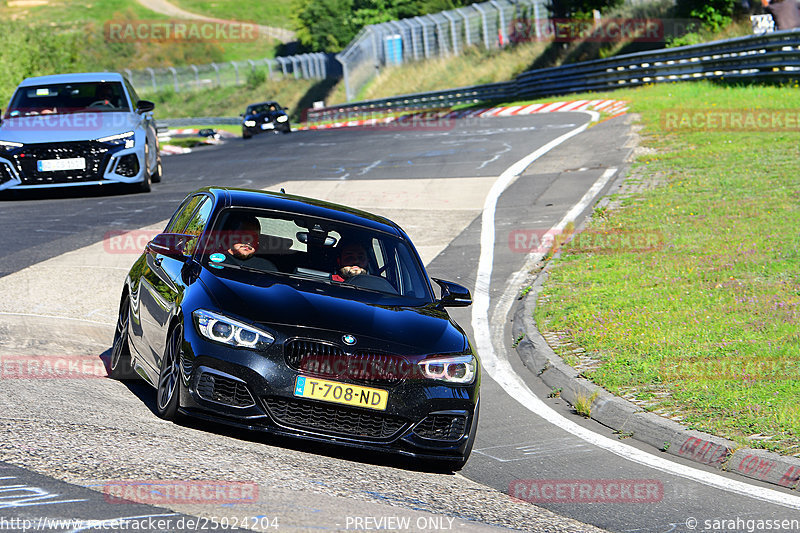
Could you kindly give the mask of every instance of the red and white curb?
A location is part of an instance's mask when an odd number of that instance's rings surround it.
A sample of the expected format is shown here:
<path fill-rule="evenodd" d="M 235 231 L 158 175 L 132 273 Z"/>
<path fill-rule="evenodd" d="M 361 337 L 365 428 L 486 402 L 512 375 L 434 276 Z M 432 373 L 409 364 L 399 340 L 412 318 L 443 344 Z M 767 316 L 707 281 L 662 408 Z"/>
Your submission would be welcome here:
<path fill-rule="evenodd" d="M 454 111 L 442 115 L 438 118 L 451 119 L 501 117 L 536 114 L 541 113 L 579 111 L 596 111 L 615 116 L 626 113 L 628 109 L 628 102 L 619 100 L 598 99 L 600 100 L 578 100 L 531 104 L 523 106 L 505 106 Z M 370 126 L 380 125 L 395 122 L 399 117 L 378 118 L 349 120 L 316 125 L 297 126 L 297 130 L 331 129 L 347 127 Z M 413 111 L 404 116 L 413 115 Z M 431 113 L 424 110 L 420 113 Z"/>
<path fill-rule="evenodd" d="M 199 134 L 200 129 L 169 129 L 163 136 L 159 136 L 159 139 L 162 143 L 159 151 L 161 155 L 174 155 L 192 153 L 192 148 L 177 146 L 168 144 L 170 139 L 174 136 L 179 135 L 195 135 Z M 217 136 L 206 138 L 203 144 L 221 144 L 223 139 L 239 137 L 235 134 L 225 130 L 217 130 Z"/>

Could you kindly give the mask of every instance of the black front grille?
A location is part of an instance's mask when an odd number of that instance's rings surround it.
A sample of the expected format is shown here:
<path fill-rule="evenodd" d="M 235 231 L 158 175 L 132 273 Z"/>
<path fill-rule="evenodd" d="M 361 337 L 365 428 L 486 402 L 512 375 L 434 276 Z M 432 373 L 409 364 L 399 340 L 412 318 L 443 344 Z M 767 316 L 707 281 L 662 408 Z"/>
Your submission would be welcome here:
<path fill-rule="evenodd" d="M 395 435 L 407 425 L 404 420 L 379 413 L 374 413 L 344 406 L 322 404 L 314 401 L 298 400 L 282 398 L 268 398 L 264 401 L 272 417 L 281 425 L 328 434 L 379 440 L 385 440 Z"/>
<path fill-rule="evenodd" d="M 96 141 L 76 141 L 78 142 L 47 143 L 27 145 L 20 153 L 14 155 L 15 164 L 24 184 L 68 183 L 86 181 L 95 181 L 101 179 L 109 159 L 108 149 L 105 145 Z M 79 158 L 84 158 L 86 163 L 85 169 L 75 170 L 39 171 L 37 167 L 37 161 L 42 160 Z"/>
<path fill-rule="evenodd" d="M 339 347 L 322 342 L 296 339 L 285 343 L 285 360 L 290 367 L 301 372 L 330 378 L 376 383 L 391 384 L 396 383 L 407 377 L 411 377 L 414 367 L 404 357 L 380 352 L 362 350 L 349 354 Z"/>
<path fill-rule="evenodd" d="M 119 175 L 131 178 L 136 176 L 139 172 L 140 168 L 138 158 L 136 154 L 128 154 L 119 158 L 119 161 L 114 172 Z"/>
<path fill-rule="evenodd" d="M 416 434 L 423 438 L 447 441 L 456 441 L 463 437 L 465 433 L 467 420 L 465 416 L 457 415 L 430 415 L 423 420 L 414 430 Z"/>
<path fill-rule="evenodd" d="M 248 407 L 254 405 L 254 401 L 245 384 L 239 381 L 208 372 L 203 372 L 198 380 L 197 391 L 198 395 L 204 399 L 236 407 Z"/>

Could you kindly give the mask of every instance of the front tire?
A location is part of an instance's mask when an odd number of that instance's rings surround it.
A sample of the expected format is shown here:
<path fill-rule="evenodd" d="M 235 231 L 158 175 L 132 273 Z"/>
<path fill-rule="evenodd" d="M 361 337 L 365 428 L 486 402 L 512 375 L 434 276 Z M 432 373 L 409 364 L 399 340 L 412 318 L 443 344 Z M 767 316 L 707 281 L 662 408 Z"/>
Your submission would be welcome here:
<path fill-rule="evenodd" d="M 175 421 L 178 417 L 179 402 L 181 386 L 180 354 L 183 340 L 182 331 L 182 325 L 178 324 L 171 330 L 162 360 L 157 389 L 156 406 L 158 416 L 166 420 Z"/>
<path fill-rule="evenodd" d="M 130 299 L 127 293 L 120 306 L 118 319 L 113 343 L 109 366 L 109 377 L 118 380 L 131 379 L 139 376 L 132 366 L 128 335 L 130 315 Z"/>
<path fill-rule="evenodd" d="M 137 185 L 138 192 L 146 193 L 151 191 L 151 176 L 149 166 L 149 150 L 146 144 L 145 146 L 144 161 L 143 181 Z"/>
<path fill-rule="evenodd" d="M 152 183 L 160 183 L 162 180 L 162 167 L 161 154 L 159 153 L 156 160 L 156 171 L 151 177 Z"/>

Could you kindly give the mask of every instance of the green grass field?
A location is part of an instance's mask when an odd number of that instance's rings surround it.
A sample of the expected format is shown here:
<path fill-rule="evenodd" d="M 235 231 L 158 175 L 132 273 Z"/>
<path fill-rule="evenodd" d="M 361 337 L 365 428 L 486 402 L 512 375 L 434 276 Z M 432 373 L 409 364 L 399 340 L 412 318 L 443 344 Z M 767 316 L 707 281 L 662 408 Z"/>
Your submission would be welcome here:
<path fill-rule="evenodd" d="M 558 334 L 566 346 L 579 346 L 600 365 L 585 376 L 610 391 L 648 403 L 648 408 L 680 417 L 685 425 L 733 439 L 744 445 L 800 455 L 800 330 L 798 326 L 800 295 L 800 157 L 796 134 L 800 123 L 800 94 L 795 87 L 727 87 L 695 83 L 660 85 L 606 95 L 631 101 L 631 111 L 642 115 L 644 145 L 651 153 L 638 158 L 632 169 L 633 180 L 657 180 L 657 187 L 623 200 L 620 209 L 603 211 L 591 221 L 588 229 L 663 236 L 663 247 L 655 250 L 617 249 L 603 252 L 567 251 L 556 263 L 537 307 L 536 318 L 541 330 Z M 681 110 L 718 111 L 717 117 L 744 117 L 741 125 L 730 131 L 669 128 L 680 124 Z M 764 122 L 747 123 L 747 112 L 766 111 Z M 772 122 L 777 115 L 791 127 L 773 132 Z"/>
<path fill-rule="evenodd" d="M 191 12 L 218 18 L 246 21 L 280 28 L 293 29 L 291 22 L 291 17 L 294 11 L 293 7 L 293 0 L 217 0 L 213 1 L 203 0 L 170 0 L 174 5 Z"/>

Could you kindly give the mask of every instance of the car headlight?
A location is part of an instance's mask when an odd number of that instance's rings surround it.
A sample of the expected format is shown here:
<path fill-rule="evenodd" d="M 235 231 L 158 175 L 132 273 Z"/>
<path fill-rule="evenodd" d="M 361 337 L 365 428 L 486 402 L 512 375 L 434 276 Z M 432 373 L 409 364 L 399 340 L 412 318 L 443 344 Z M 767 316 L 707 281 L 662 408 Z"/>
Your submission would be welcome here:
<path fill-rule="evenodd" d="M 123 145 L 124 143 L 125 148 L 133 148 L 135 144 L 134 136 L 136 132 L 132 131 L 123 133 L 109 136 L 97 139 L 98 142 L 114 144 L 115 145 Z"/>
<path fill-rule="evenodd" d="M 254 120 L 248 120 L 244 122 L 244 125 L 247 127 L 255 127 L 256 123 Z"/>
<path fill-rule="evenodd" d="M 22 143 L 15 142 L 11 141 L 6 141 L 0 140 L 0 148 L 20 148 L 24 146 Z"/>
<path fill-rule="evenodd" d="M 236 347 L 256 349 L 265 349 L 274 342 L 274 336 L 258 328 L 219 314 L 200 309 L 193 312 L 193 317 L 198 330 L 203 336 L 213 341 Z"/>
<path fill-rule="evenodd" d="M 276 121 L 282 123 L 287 121 L 288 120 L 288 116 L 284 115 L 281 115 L 276 118 Z"/>
<path fill-rule="evenodd" d="M 421 373 L 425 378 L 460 384 L 469 384 L 474 380 L 476 373 L 477 361 L 475 357 L 471 355 L 451 356 L 439 356 L 426 359 L 418 363 Z"/>

